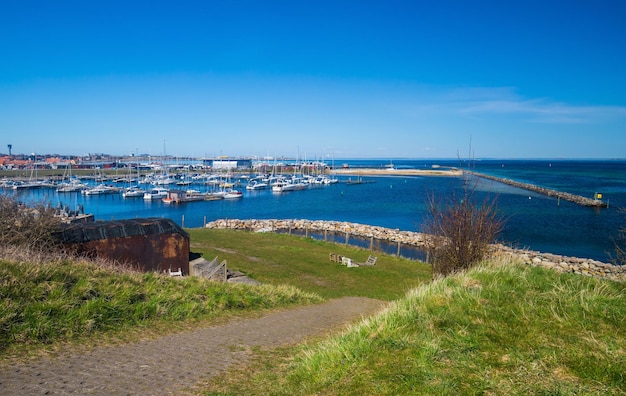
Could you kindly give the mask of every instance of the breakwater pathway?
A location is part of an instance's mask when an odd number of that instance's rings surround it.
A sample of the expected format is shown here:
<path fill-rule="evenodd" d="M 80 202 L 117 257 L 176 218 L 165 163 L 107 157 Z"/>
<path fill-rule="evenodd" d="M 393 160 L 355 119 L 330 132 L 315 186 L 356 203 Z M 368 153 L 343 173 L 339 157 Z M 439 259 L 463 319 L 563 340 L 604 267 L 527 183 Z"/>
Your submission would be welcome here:
<path fill-rule="evenodd" d="M 276 312 L 255 319 L 236 319 L 226 324 L 166 335 L 160 338 L 116 346 L 104 347 L 85 352 L 75 351 L 62 352 L 59 356 L 47 357 L 25 363 L 0 366 L 0 395 L 175 395 L 196 394 L 201 383 L 222 372 L 232 365 L 244 363 L 254 348 L 270 348 L 302 342 L 309 337 L 326 335 L 330 331 L 337 330 L 346 324 L 375 313 L 384 307 L 384 302 L 374 299 L 355 297 L 345 297 L 321 304 Z"/>
<path fill-rule="evenodd" d="M 292 230 L 305 230 L 305 237 L 309 232 L 342 234 L 346 236 L 346 241 L 351 236 L 414 246 L 425 250 L 427 241 L 430 236 L 426 234 L 355 223 L 345 222 L 298 219 L 285 220 L 220 219 L 206 224 L 206 228 L 224 228 L 244 230 L 256 232 L 282 232 Z M 568 272 L 588 276 L 593 276 L 618 280 L 626 281 L 626 266 L 618 266 L 590 259 L 564 256 L 528 250 L 511 248 L 501 244 L 493 244 L 492 249 L 493 254 L 509 256 L 519 260 L 527 265 L 540 266 L 563 272 Z"/>
<path fill-rule="evenodd" d="M 520 182 L 513 180 L 475 172 L 464 170 L 464 173 L 478 177 L 491 180 L 512 186 L 541 194 L 547 196 L 572 202 L 579 205 L 589 207 L 608 207 L 607 203 L 599 199 L 592 199 L 569 193 L 550 189 L 538 186 L 533 184 Z"/>

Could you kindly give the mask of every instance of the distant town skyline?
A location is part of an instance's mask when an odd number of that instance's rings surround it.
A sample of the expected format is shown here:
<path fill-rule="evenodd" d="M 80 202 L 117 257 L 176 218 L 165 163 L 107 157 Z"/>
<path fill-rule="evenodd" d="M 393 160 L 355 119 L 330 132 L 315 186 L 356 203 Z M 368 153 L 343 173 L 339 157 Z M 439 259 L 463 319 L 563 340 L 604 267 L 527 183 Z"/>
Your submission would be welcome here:
<path fill-rule="evenodd" d="M 492 157 L 478 157 L 460 153 L 458 156 L 448 157 L 348 157 L 313 156 L 312 158 L 305 156 L 286 156 L 282 155 L 278 156 L 234 155 L 200 156 L 180 156 L 157 154 L 141 153 L 137 154 L 133 153 L 122 153 L 118 154 L 104 153 L 69 154 L 55 153 L 14 153 L 10 154 L 0 151 L 0 163 L 10 163 L 10 158 L 17 159 L 25 159 L 34 163 L 36 157 L 37 161 L 73 159 L 88 160 L 95 158 L 98 160 L 105 159 L 136 158 L 143 161 L 158 161 L 164 158 L 168 161 L 175 161 L 185 159 L 197 160 L 204 159 L 222 158 L 227 159 L 251 159 L 255 161 L 294 160 L 302 162 L 324 162 L 328 163 L 333 160 L 379 160 L 393 164 L 394 161 L 411 160 L 440 160 L 451 161 L 498 160 L 502 159 L 515 160 L 528 160 L 579 161 L 608 161 L 615 160 L 626 161 L 626 157 L 524 157 L 514 158 Z"/>
<path fill-rule="evenodd" d="M 0 3 L 0 146 L 0 153 L 80 155 L 91 153 L 126 155 L 137 153 L 191 157 L 284 157 L 328 160 L 332 158 L 569 158 L 579 159 L 626 158 L 626 23 L 626 2 L 616 1 L 438 1 L 227 1 L 133 2 L 29 1 Z"/>

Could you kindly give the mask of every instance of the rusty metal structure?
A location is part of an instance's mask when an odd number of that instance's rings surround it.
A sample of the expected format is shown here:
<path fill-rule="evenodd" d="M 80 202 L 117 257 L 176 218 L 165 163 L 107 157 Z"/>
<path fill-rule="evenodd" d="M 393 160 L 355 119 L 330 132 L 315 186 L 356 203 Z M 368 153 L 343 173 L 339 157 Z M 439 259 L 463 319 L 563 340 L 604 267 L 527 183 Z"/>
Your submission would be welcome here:
<path fill-rule="evenodd" d="M 98 221 L 89 223 L 69 224 L 59 231 L 58 236 L 62 242 L 69 250 L 82 255 L 105 258 L 125 264 L 129 264 L 143 271 L 169 272 L 181 270 L 184 275 L 189 275 L 189 257 L 190 249 L 189 234 L 170 219 L 158 218 L 144 218 L 114 221 Z"/>

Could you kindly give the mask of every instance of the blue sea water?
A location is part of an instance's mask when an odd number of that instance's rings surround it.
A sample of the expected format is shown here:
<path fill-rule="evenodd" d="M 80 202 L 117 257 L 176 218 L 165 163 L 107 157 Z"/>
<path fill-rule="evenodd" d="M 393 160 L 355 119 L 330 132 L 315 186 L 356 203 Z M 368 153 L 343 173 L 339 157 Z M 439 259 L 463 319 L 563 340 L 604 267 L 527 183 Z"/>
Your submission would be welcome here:
<path fill-rule="evenodd" d="M 598 209 L 583 207 L 491 181 L 478 181 L 476 194 L 480 197 L 485 194 L 496 199 L 501 213 L 507 220 L 505 229 L 500 238 L 505 243 L 512 246 L 551 253 L 609 261 L 609 253 L 613 251 L 613 239 L 625 224 L 625 217 L 618 209 L 626 207 L 626 161 L 566 160 L 479 160 L 468 162 L 453 160 L 392 160 L 396 169 L 432 169 L 433 165 L 469 168 L 475 171 L 535 184 L 548 188 L 589 197 L 599 192 L 609 204 L 609 208 Z M 24 200 L 44 200 L 54 205 L 60 202 L 73 208 L 82 204 L 86 212 L 95 214 L 97 220 L 105 220 L 144 217 L 167 217 L 186 227 L 201 227 L 206 222 L 221 218 L 300 219 L 346 221 L 418 232 L 427 213 L 426 199 L 429 195 L 444 199 L 463 186 L 462 178 L 429 176 L 417 177 L 395 176 L 368 177 L 362 176 L 363 184 L 346 184 L 347 177 L 343 177 L 338 184 L 279 194 L 268 191 L 244 191 L 244 199 L 195 202 L 180 205 L 171 205 L 139 199 L 124 199 L 119 195 L 83 196 L 79 194 L 57 194 L 52 190 L 33 190 L 16 193 Z M 389 164 L 390 160 L 339 160 L 352 168 L 381 168 Z"/>

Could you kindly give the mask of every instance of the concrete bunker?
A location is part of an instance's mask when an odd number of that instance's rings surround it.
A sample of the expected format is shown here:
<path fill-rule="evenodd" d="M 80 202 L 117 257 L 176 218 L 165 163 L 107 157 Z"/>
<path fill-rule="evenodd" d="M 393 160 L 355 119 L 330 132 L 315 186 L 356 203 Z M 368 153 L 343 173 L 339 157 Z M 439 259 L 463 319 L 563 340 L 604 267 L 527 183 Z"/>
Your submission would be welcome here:
<path fill-rule="evenodd" d="M 99 221 L 88 223 L 69 224 L 63 227 L 58 234 L 63 244 L 71 251 L 81 255 L 104 258 L 131 265 L 145 272 L 168 272 L 181 271 L 185 275 L 189 275 L 190 239 L 188 233 L 170 219 L 160 218 L 140 218 L 134 219 L 111 221 Z"/>

